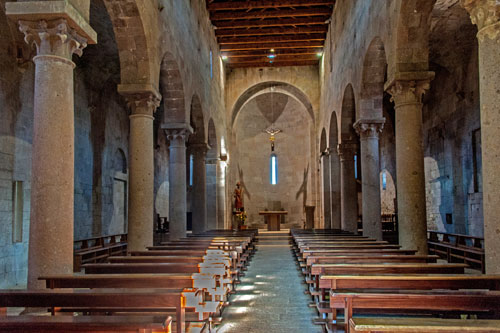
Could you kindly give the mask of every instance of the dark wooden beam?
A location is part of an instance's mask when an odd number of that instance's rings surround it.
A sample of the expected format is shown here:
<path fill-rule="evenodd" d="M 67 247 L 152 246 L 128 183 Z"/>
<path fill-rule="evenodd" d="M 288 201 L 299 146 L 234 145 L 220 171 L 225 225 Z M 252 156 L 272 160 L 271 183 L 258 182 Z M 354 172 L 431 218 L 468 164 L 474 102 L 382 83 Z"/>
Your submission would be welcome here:
<path fill-rule="evenodd" d="M 276 58 L 271 59 L 266 56 L 254 57 L 256 56 L 242 57 L 233 57 L 223 61 L 228 64 L 236 64 L 253 63 L 258 62 L 267 63 L 267 62 L 271 63 L 289 61 L 299 61 L 312 60 L 317 61 L 321 58 L 315 54 L 306 54 L 304 55 L 276 55 Z"/>
<path fill-rule="evenodd" d="M 246 63 L 238 64 L 227 64 L 227 67 L 232 68 L 237 68 L 260 67 L 272 67 L 295 66 L 305 66 L 318 65 L 319 61 L 317 60 L 305 60 L 301 61 L 293 61 L 275 62 L 271 63 L 259 62 Z"/>
<path fill-rule="evenodd" d="M 313 26 L 285 27 L 286 28 L 280 27 L 261 28 L 251 29 L 246 28 L 240 29 L 216 29 L 214 34 L 218 37 L 250 36 L 259 36 L 279 34 L 290 34 L 313 33 L 325 33 L 329 30 L 327 25 L 315 25 Z"/>
<path fill-rule="evenodd" d="M 332 11 L 330 8 L 313 8 L 309 9 L 302 9 L 296 10 L 292 9 L 282 10 L 257 11 L 243 12 L 217 12 L 210 15 L 211 20 L 215 21 L 222 20 L 254 19 L 273 18 L 289 17 L 314 16 L 320 16 L 331 15 Z"/>
<path fill-rule="evenodd" d="M 283 35 L 259 36 L 231 37 L 222 37 L 218 38 L 219 45 L 230 44 L 239 44 L 262 43 L 287 42 L 294 41 L 313 41 L 315 40 L 320 41 L 324 41 L 326 36 L 324 33 L 316 33 L 314 34 L 305 34 Z"/>
<path fill-rule="evenodd" d="M 319 48 L 323 47 L 323 41 L 304 41 L 302 42 L 292 42 L 270 43 L 261 43 L 239 44 L 225 44 L 220 46 L 221 51 L 248 50 L 255 50 L 264 49 L 271 50 L 269 49 L 304 48 Z"/>
<path fill-rule="evenodd" d="M 210 3 L 207 8 L 211 11 L 218 10 L 242 10 L 258 8 L 269 8 L 292 7 L 307 6 L 330 5 L 335 5 L 335 0 L 272 0 L 274 1 L 266 0 L 240 1 Z"/>
<path fill-rule="evenodd" d="M 270 54 L 269 49 L 263 50 L 251 50 L 229 51 L 225 51 L 220 54 L 229 58 L 237 57 L 260 56 L 266 56 Z M 305 48 L 301 49 L 276 49 L 274 54 L 279 55 L 299 55 L 314 54 L 314 55 L 318 53 L 323 52 L 323 48 Z"/>
<path fill-rule="evenodd" d="M 264 27 L 277 27 L 290 26 L 313 25 L 325 25 L 326 21 L 329 19 L 329 15 L 325 15 L 323 16 L 315 16 L 302 18 L 280 19 L 247 20 L 227 21 L 222 21 L 212 20 L 213 25 L 218 28 L 241 28 Z"/>

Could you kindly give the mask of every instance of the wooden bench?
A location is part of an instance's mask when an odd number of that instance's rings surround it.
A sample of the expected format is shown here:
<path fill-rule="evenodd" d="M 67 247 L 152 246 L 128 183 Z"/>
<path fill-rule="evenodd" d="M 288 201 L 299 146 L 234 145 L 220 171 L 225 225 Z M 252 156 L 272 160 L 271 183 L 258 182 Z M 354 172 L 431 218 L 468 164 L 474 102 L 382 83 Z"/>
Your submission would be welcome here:
<path fill-rule="evenodd" d="M 404 332 L 449 333 L 464 332 L 485 333 L 500 332 L 500 320 L 475 320 L 427 318 L 351 318 L 349 322 L 350 332 L 361 333 L 385 333 Z"/>
<path fill-rule="evenodd" d="M 305 259 L 310 256 L 330 256 L 328 255 L 336 256 L 341 255 L 345 256 L 356 255 L 368 255 L 368 256 L 376 254 L 383 255 L 414 255 L 416 252 L 416 250 L 387 249 L 380 249 L 376 250 L 372 249 L 349 249 L 349 251 L 342 250 L 338 249 L 336 250 L 328 249 L 306 250 L 301 253 L 301 259 Z"/>
<path fill-rule="evenodd" d="M 104 262 L 109 256 L 116 255 L 124 255 L 127 251 L 127 234 L 120 234 L 118 235 L 113 235 L 89 238 L 87 239 L 75 241 L 74 257 L 73 266 L 73 271 L 77 272 L 81 271 L 81 265 L 88 263 L 93 263 Z"/>
<path fill-rule="evenodd" d="M 203 261 L 203 258 L 200 256 L 117 256 L 115 257 L 109 257 L 108 260 L 111 263 L 152 263 L 156 262 L 161 263 L 199 263 Z"/>
<path fill-rule="evenodd" d="M 103 264 L 89 264 L 83 265 L 86 274 L 116 274 L 145 273 L 199 273 L 199 264 L 193 263 L 105 263 Z"/>
<path fill-rule="evenodd" d="M 364 289 L 362 290 L 375 289 L 408 289 L 420 290 L 443 289 L 477 289 L 500 290 L 500 275 L 467 275 L 462 274 L 458 275 L 361 275 L 357 276 L 353 275 L 321 275 L 319 287 L 329 289 L 333 291 L 341 290 Z"/>
<path fill-rule="evenodd" d="M 367 275 L 382 274 L 448 274 L 461 274 L 468 265 L 461 264 L 410 264 L 392 264 L 315 264 L 311 266 L 311 275 L 358 275 L 363 274 Z"/>
<path fill-rule="evenodd" d="M 77 332 L 84 333 L 92 332 L 139 333 L 150 333 L 163 332 L 168 333 L 172 332 L 171 322 L 173 317 L 157 316 L 49 316 L 10 316 L 8 317 L 0 317 L 0 331 L 12 333 L 26 333 L 30 332 L 37 333 L 47 333 L 60 332 L 64 333 L 71 332 Z"/>
<path fill-rule="evenodd" d="M 176 273 L 172 274 L 97 274 L 75 275 L 65 275 L 43 276 L 39 277 L 39 280 L 46 280 L 46 287 L 51 289 L 58 288 L 172 288 L 176 289 L 193 288 L 193 279 L 190 274 L 181 274 Z"/>
<path fill-rule="evenodd" d="M 119 308 L 121 309 L 130 307 L 143 309 L 145 313 L 149 310 L 157 311 L 159 309 L 165 312 L 175 310 L 176 316 L 176 332 L 185 332 L 185 300 L 181 290 L 173 290 L 157 289 L 153 290 L 145 289 L 101 289 L 97 290 L 42 290 L 38 291 L 16 290 L 4 290 L 0 291 L 0 308 L 15 307 L 21 307 L 50 308 L 53 315 L 62 308 Z M 9 325 L 18 325 L 21 327 L 25 316 L 19 316 L 15 317 L 0 317 L 0 322 L 6 318 Z M 16 320 L 11 318 L 17 318 L 19 323 L 15 324 Z"/>
<path fill-rule="evenodd" d="M 387 263 L 391 262 L 400 263 L 436 263 L 439 257 L 434 255 L 376 255 L 357 255 L 345 256 L 341 255 L 337 256 L 308 256 L 306 262 L 308 266 L 315 264 L 325 264 L 348 263 Z"/>
<path fill-rule="evenodd" d="M 408 310 L 425 313 L 449 311 L 464 313 L 492 313 L 496 314 L 500 309 L 500 293 L 496 291 L 476 292 L 461 291 L 455 292 L 440 291 L 438 292 L 428 291 L 430 292 L 408 293 L 330 293 L 330 306 L 334 312 L 338 309 L 344 309 L 344 320 L 346 332 L 349 332 L 349 322 L 352 317 L 354 312 L 361 310 L 375 310 L 384 314 L 391 313 L 402 313 Z"/>

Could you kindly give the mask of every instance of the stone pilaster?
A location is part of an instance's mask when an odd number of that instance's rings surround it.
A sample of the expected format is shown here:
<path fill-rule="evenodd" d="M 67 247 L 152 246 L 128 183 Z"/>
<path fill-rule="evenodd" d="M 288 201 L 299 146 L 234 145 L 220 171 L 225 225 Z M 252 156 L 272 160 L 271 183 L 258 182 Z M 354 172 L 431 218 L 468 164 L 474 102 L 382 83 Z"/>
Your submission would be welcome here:
<path fill-rule="evenodd" d="M 163 126 L 169 142 L 169 181 L 170 185 L 169 190 L 169 209 L 170 225 L 169 236 L 172 241 L 186 236 L 186 194 L 186 142 L 190 134 L 194 131 L 188 124 L 182 123 L 171 123 Z"/>
<path fill-rule="evenodd" d="M 329 148 L 330 166 L 330 189 L 331 211 L 331 229 L 341 229 L 341 192 L 340 179 L 341 181 L 340 172 L 340 160 L 339 156 L 337 152 L 337 147 L 333 148 Z"/>
<path fill-rule="evenodd" d="M 226 229 L 226 165 L 226 161 L 221 159 L 218 160 L 217 169 L 217 225 L 217 229 Z"/>
<path fill-rule="evenodd" d="M 330 184 L 331 180 L 330 175 L 330 153 L 327 148 L 325 151 L 321 153 L 321 160 L 323 176 L 323 208 L 324 222 L 323 229 L 331 229 L 331 209 L 330 188 Z"/>
<path fill-rule="evenodd" d="M 200 234 L 207 230 L 207 209 L 206 202 L 207 204 L 206 181 L 206 154 L 209 148 L 206 143 L 195 143 L 189 145 L 189 149 L 193 156 L 193 175 L 192 198 L 192 230 L 194 234 Z"/>
<path fill-rule="evenodd" d="M 381 119 L 360 119 L 354 125 L 355 130 L 359 134 L 361 146 L 360 148 L 361 152 L 362 192 L 362 213 L 363 235 L 382 241 L 381 207 L 380 188 L 380 180 L 379 176 L 380 170 L 379 145 L 379 135 L 382 131 L 385 121 L 384 117 Z"/>
<path fill-rule="evenodd" d="M 151 87 L 143 87 L 145 88 L 134 92 L 132 87 L 124 85 L 119 85 L 118 90 L 127 100 L 131 113 L 129 117 L 130 121 L 129 152 L 129 183 L 128 206 L 128 251 L 139 251 L 153 245 L 154 213 L 154 157 L 153 124 L 154 119 L 153 115 L 160 103 L 161 97 L 155 89 Z"/>
<path fill-rule="evenodd" d="M 75 23 L 48 12 L 38 13 L 34 15 L 24 10 L 28 7 L 25 3 L 8 3 L 6 7 L 7 16 L 18 21 L 20 31 L 24 34 L 26 43 L 36 46 L 37 52 L 33 59 L 35 66 L 34 101 L 34 126 L 33 130 L 30 229 L 28 265 L 28 289 L 43 289 L 45 284 L 37 279 L 40 275 L 71 274 L 73 269 L 74 189 L 74 111 L 73 70 L 75 66 L 72 60 L 72 54 L 80 55 L 88 43 L 95 43 L 95 39 L 88 39 L 75 29 Z M 95 32 L 87 25 L 87 31 L 95 38 Z"/>
<path fill-rule="evenodd" d="M 481 140 L 482 147 L 483 207 L 486 266 L 486 272 L 492 274 L 500 274 L 500 243 L 497 238 L 500 233 L 500 222 L 497 218 L 500 214 L 500 194 L 499 196 L 500 180 L 498 176 L 497 169 L 500 162 L 500 144 L 498 138 L 500 131 L 500 114 L 499 110 L 500 100 L 499 88 L 500 82 L 500 0 L 462 0 L 462 4 L 470 14 L 472 23 L 478 27 L 479 63 L 480 95 Z"/>
<path fill-rule="evenodd" d="M 434 75 L 431 71 L 421 73 L 400 73 L 400 79 L 389 83 L 386 87 L 395 104 L 396 132 L 396 156 L 399 238 L 400 245 L 405 249 L 416 249 L 419 254 L 427 254 L 427 235 L 425 185 L 424 158 L 422 140 L 422 96 L 430 86 L 430 81 Z"/>
<path fill-rule="evenodd" d="M 340 158 L 341 182 L 341 225 L 342 229 L 350 232 L 357 233 L 357 219 L 358 215 L 357 208 L 357 201 L 358 203 L 356 184 L 355 173 L 354 156 L 357 150 L 357 143 L 345 142 L 338 145 L 337 151 Z"/>
<path fill-rule="evenodd" d="M 206 159 L 206 166 L 207 184 L 206 188 L 207 212 L 207 230 L 213 230 L 217 229 L 218 222 L 217 209 L 218 202 L 217 191 L 217 183 L 218 167 L 219 159 L 214 157 L 210 157 Z"/>

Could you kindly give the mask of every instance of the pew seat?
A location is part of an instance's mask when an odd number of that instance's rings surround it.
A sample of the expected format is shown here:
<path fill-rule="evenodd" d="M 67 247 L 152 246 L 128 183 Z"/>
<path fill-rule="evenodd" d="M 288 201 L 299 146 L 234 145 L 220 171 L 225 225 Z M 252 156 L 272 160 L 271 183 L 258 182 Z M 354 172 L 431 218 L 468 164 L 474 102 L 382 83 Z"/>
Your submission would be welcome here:
<path fill-rule="evenodd" d="M 500 320 L 445 319 L 435 318 L 357 318 L 355 317 L 350 319 L 349 325 L 351 333 L 397 333 L 395 332 L 408 333 L 423 332 L 430 333 L 445 333 L 468 332 L 481 333 L 500 332 Z"/>
<path fill-rule="evenodd" d="M 160 316 L 60 316 L 9 316 L 7 317 L 0 317 L 0 331 L 12 333 L 26 333 L 30 332 L 43 333 L 61 332 L 65 333 L 70 332 L 97 332 L 102 333 L 106 332 L 127 333 L 141 333 L 172 332 L 172 317 Z"/>

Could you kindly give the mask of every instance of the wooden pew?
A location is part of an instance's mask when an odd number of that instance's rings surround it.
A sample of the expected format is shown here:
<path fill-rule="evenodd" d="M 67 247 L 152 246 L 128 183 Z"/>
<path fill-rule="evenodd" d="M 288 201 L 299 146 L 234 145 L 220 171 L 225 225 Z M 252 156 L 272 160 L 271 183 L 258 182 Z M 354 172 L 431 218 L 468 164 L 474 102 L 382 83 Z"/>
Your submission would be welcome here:
<path fill-rule="evenodd" d="M 199 263 L 203 261 L 202 256 L 118 256 L 114 257 L 109 257 L 108 260 L 111 263 L 151 263 L 155 262 L 162 263 Z"/>
<path fill-rule="evenodd" d="M 307 266 L 311 266 L 313 264 L 324 264 L 357 263 L 387 263 L 391 262 L 400 263 L 436 263 L 439 257 L 434 255 L 381 255 L 375 254 L 373 255 L 355 255 L 345 256 L 341 255 L 337 256 L 308 256 L 306 262 Z"/>
<path fill-rule="evenodd" d="M 83 265 L 86 274 L 111 274 L 150 273 L 154 274 L 167 273 L 199 273 L 199 265 L 194 263 L 119 263 L 106 263 L 102 264 L 89 264 Z"/>
<path fill-rule="evenodd" d="M 301 259 L 305 259 L 309 256 L 326 256 L 330 255 L 335 256 L 341 255 L 345 256 L 356 255 L 367 255 L 369 256 L 374 254 L 391 255 L 414 255 L 416 252 L 416 250 L 389 249 L 388 249 L 362 249 L 349 249 L 348 251 L 340 249 L 326 249 L 308 250 L 304 250 L 301 254 Z"/>
<path fill-rule="evenodd" d="M 477 289 L 500 290 L 500 275 L 453 275 L 361 275 L 357 276 L 351 275 L 321 275 L 319 287 L 322 288 L 331 289 L 331 291 L 361 289 L 363 290 L 376 289 L 380 290 L 385 289 L 393 290 L 402 289 L 408 290 L 412 289 L 417 290 L 446 289 Z"/>
<path fill-rule="evenodd" d="M 464 332 L 485 333 L 500 332 L 500 320 L 475 320 L 428 318 L 351 318 L 349 322 L 350 332 L 357 333 L 392 333 L 396 332 L 407 333 L 414 332 L 437 333 L 447 333 Z"/>
<path fill-rule="evenodd" d="M 408 310 L 427 313 L 449 311 L 464 313 L 492 313 L 497 316 L 500 309 L 500 293 L 496 291 L 475 292 L 461 291 L 456 292 L 442 291 L 430 292 L 408 293 L 331 293 L 330 298 L 330 306 L 333 310 L 344 309 L 345 332 L 349 332 L 349 322 L 355 311 L 364 310 L 376 310 L 385 313 L 401 313 Z"/>
<path fill-rule="evenodd" d="M 461 274 L 468 265 L 461 264 L 426 264 L 385 264 L 315 264 L 311 266 L 311 275 L 356 275 L 363 274 L 367 275 L 382 274 L 441 274 Z"/>
<path fill-rule="evenodd" d="M 52 313 L 55 314 L 59 308 L 74 308 L 78 307 L 91 308 L 127 308 L 131 307 L 144 309 L 145 312 L 152 310 L 156 311 L 161 310 L 166 312 L 175 309 L 176 315 L 176 332 L 185 332 L 185 309 L 184 305 L 185 301 L 181 290 L 149 289 L 100 289 L 98 290 L 42 290 L 38 291 L 18 290 L 4 290 L 0 291 L 0 308 L 15 307 L 33 307 L 50 308 Z M 24 316 L 16 316 L 18 317 L 0 317 L 0 328 L 2 321 L 11 326 L 13 325 L 21 328 L 25 322 Z M 55 319 L 44 319 L 47 321 L 59 322 L 56 316 Z M 121 316 L 123 321 L 123 325 L 127 323 L 127 317 Z M 116 319 L 118 325 L 121 319 Z M 20 321 L 16 324 L 16 319 L 11 318 L 16 318 Z M 69 331 L 66 329 L 61 332 Z M 4 318 L 10 318 L 5 321 Z"/>
<path fill-rule="evenodd" d="M 109 256 L 125 254 L 127 250 L 127 234 L 121 234 L 117 235 L 111 235 L 91 238 L 75 241 L 73 272 L 79 272 L 81 269 L 81 265 L 88 263 L 93 263 L 104 262 Z"/>
<path fill-rule="evenodd" d="M 0 331 L 12 333 L 49 333 L 60 332 L 64 333 L 71 332 L 75 332 L 86 333 L 90 332 L 111 333 L 151 333 L 163 332 L 168 333 L 172 331 L 172 317 L 158 316 L 59 316 L 10 316 L 8 317 L 0 317 Z"/>
<path fill-rule="evenodd" d="M 65 275 L 43 276 L 39 277 L 39 280 L 46 280 L 46 287 L 51 289 L 58 288 L 169 288 L 178 289 L 193 288 L 193 279 L 190 274 L 181 274 L 176 273 L 172 274 L 97 274 L 75 275 Z"/>

